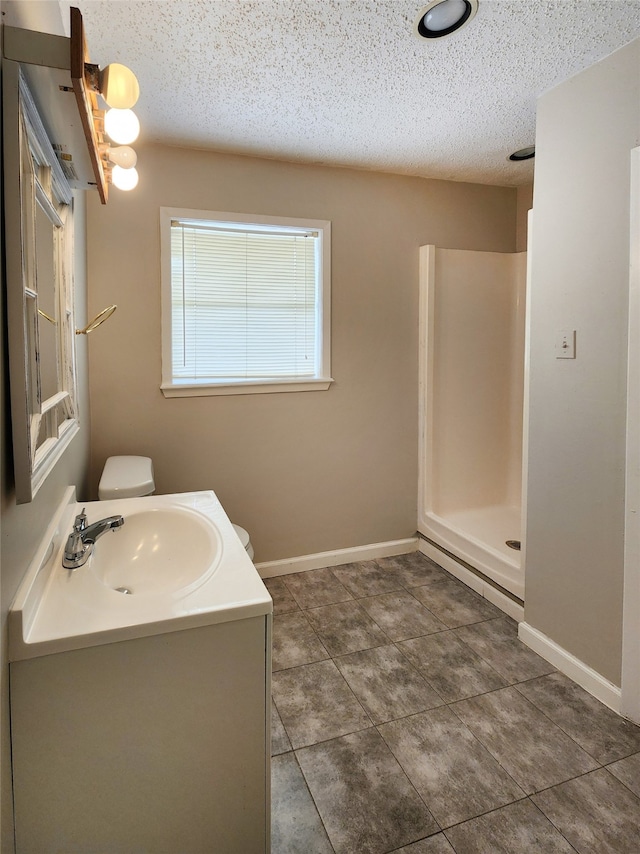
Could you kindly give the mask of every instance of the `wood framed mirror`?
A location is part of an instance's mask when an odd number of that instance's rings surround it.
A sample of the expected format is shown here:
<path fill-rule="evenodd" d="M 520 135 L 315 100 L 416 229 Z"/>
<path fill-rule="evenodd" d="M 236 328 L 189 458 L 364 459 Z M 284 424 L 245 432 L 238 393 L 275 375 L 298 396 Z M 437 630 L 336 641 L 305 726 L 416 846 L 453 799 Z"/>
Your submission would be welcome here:
<path fill-rule="evenodd" d="M 15 489 L 17 504 L 30 502 L 78 430 L 74 350 L 73 271 L 73 196 L 18 62 L 5 62 L 3 69 L 4 173 L 8 340 Z"/>

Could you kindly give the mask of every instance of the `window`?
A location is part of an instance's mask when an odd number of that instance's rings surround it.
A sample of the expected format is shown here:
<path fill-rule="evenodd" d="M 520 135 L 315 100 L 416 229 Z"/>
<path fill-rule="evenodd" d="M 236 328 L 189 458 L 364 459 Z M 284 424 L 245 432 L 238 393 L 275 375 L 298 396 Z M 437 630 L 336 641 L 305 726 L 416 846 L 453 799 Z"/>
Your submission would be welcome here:
<path fill-rule="evenodd" d="M 285 391 L 327 390 L 330 384 L 330 222 L 161 208 L 163 328 L 163 392 L 167 397 Z"/>

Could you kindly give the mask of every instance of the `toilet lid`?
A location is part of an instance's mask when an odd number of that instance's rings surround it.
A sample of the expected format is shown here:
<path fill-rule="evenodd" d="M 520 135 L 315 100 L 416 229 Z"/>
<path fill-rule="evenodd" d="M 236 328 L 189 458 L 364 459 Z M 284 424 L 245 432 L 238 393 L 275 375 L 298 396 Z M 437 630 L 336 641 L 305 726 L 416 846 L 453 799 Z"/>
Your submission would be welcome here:
<path fill-rule="evenodd" d="M 148 457 L 124 455 L 108 457 L 99 484 L 99 495 L 101 499 L 110 498 L 124 498 L 140 496 L 151 494 L 155 488 L 152 460 Z"/>
<path fill-rule="evenodd" d="M 245 529 L 233 523 L 233 527 L 241 542 L 244 549 L 246 549 L 249 544 L 250 538 L 249 534 Z"/>

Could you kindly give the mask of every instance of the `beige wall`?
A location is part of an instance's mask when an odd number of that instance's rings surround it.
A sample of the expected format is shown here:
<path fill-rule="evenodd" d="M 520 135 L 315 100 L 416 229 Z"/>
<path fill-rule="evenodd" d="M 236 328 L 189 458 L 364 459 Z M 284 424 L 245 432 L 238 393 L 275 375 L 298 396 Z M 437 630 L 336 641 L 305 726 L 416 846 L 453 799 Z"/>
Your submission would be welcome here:
<path fill-rule="evenodd" d="M 159 492 L 214 488 L 232 519 L 250 530 L 258 562 L 412 536 L 416 531 L 417 455 L 417 363 L 418 249 L 421 244 L 509 252 L 515 248 L 516 190 L 280 162 L 150 145 L 139 152 L 140 186 L 130 195 L 114 192 L 106 209 L 89 200 L 90 312 L 116 302 L 119 311 L 90 340 L 92 428 L 92 484 L 94 488 L 107 455 L 146 454 L 154 459 Z M 159 206 L 169 206 L 332 220 L 332 372 L 335 382 L 329 391 L 165 400 L 159 388 L 161 374 Z"/>
<path fill-rule="evenodd" d="M 525 620 L 615 684 L 620 685 L 622 612 L 625 450 L 625 399 L 629 270 L 630 150 L 640 142 L 640 43 L 640 39 L 544 95 L 538 105 L 532 256 L 527 558 Z M 554 350 L 555 336 L 559 329 L 577 329 L 577 359 L 556 360 Z"/>

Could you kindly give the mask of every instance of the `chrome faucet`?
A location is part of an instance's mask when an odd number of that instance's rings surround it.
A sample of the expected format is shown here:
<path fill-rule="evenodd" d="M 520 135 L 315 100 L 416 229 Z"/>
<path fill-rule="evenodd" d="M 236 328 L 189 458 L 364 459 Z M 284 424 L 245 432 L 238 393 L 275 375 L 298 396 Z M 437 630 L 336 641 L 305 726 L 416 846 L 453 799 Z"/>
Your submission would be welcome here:
<path fill-rule="evenodd" d="M 64 568 L 73 569 L 83 566 L 88 560 L 93 550 L 94 545 L 97 539 L 109 530 L 117 530 L 125 523 L 122 515 L 110 516 L 88 525 L 84 508 L 82 513 L 76 516 L 72 531 L 67 540 L 62 563 Z"/>

